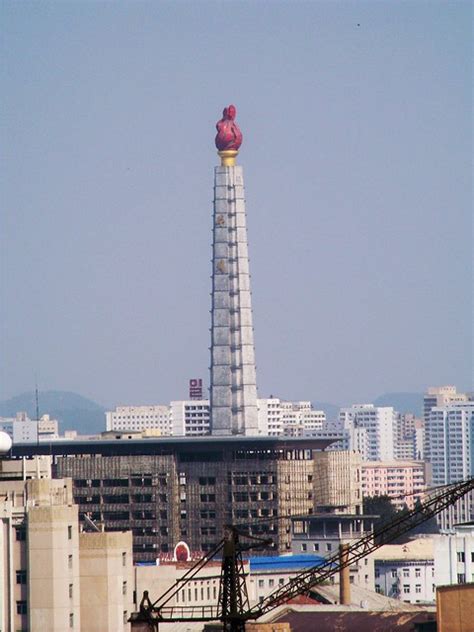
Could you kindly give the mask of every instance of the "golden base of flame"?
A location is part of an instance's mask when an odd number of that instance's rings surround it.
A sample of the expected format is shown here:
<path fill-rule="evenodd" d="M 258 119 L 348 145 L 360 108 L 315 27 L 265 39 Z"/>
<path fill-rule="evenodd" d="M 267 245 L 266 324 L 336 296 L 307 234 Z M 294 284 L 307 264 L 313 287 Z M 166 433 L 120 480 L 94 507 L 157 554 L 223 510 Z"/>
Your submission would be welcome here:
<path fill-rule="evenodd" d="M 224 150 L 222 151 L 218 151 L 218 155 L 220 156 L 221 160 L 221 166 L 229 167 L 230 166 L 235 166 L 236 162 L 236 158 L 238 154 L 238 150 Z"/>

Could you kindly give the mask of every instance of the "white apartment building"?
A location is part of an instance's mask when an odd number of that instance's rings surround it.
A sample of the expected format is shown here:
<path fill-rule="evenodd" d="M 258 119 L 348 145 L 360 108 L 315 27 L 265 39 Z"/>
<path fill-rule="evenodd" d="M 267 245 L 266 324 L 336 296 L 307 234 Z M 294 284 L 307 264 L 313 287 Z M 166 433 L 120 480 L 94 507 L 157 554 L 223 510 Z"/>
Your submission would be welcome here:
<path fill-rule="evenodd" d="M 458 393 L 456 387 L 451 385 L 436 387 L 429 387 L 424 395 L 423 412 L 423 416 L 425 427 L 425 440 L 424 457 L 429 461 L 431 457 L 430 452 L 430 435 L 431 431 L 430 422 L 430 414 L 432 409 L 436 407 L 443 407 L 455 403 L 460 403 L 469 401 L 469 396 L 464 393 Z"/>
<path fill-rule="evenodd" d="M 474 401 L 464 401 L 450 403 L 444 406 L 436 406 L 431 408 L 428 421 L 429 433 L 428 438 L 429 442 L 428 447 L 430 456 L 432 481 L 434 486 L 453 483 L 474 475 Z M 457 503 L 440 514 L 439 521 L 442 528 L 450 528 L 456 523 L 474 520 L 474 493 L 470 492 L 460 499 Z"/>
<path fill-rule="evenodd" d="M 409 541 L 405 544 L 396 544 L 384 545 L 373 554 L 375 561 L 375 592 L 410 603 L 434 603 L 436 589 L 433 544 L 433 537 L 424 537 Z"/>
<path fill-rule="evenodd" d="M 172 425 L 170 417 L 170 407 L 166 405 L 153 405 L 149 406 L 122 406 L 116 407 L 114 411 L 109 411 L 105 413 L 106 417 L 106 431 L 128 430 L 141 431 L 151 429 L 158 430 L 163 436 L 172 435 Z"/>
<path fill-rule="evenodd" d="M 210 409 L 209 400 L 205 399 L 200 400 L 172 401 L 170 404 L 170 418 L 172 433 L 173 436 L 201 436 L 210 434 Z"/>
<path fill-rule="evenodd" d="M 438 586 L 442 585 L 461 584 L 468 582 L 474 582 L 474 522 L 456 525 L 455 524 L 454 528 L 435 537 L 434 544 L 435 582 Z"/>
<path fill-rule="evenodd" d="M 258 411 L 258 426 L 260 434 L 272 436 L 307 436 L 322 430 L 326 421 L 326 414 L 322 411 L 313 409 L 310 401 L 286 401 L 273 397 L 266 399 L 257 399 Z"/>
<path fill-rule="evenodd" d="M 396 413 L 392 407 L 376 407 L 370 403 L 340 409 L 339 422 L 341 428 L 348 431 L 349 437 L 349 449 L 358 450 L 364 460 L 385 461 L 394 460 L 394 431 L 396 427 Z"/>

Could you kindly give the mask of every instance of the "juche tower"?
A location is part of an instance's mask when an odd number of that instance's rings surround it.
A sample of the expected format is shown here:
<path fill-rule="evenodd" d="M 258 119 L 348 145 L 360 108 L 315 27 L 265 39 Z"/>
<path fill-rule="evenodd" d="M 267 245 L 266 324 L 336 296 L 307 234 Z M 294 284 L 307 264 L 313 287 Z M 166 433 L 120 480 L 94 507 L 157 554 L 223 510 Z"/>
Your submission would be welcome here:
<path fill-rule="evenodd" d="M 236 109 L 231 105 L 224 109 L 222 118 L 217 124 L 217 135 L 215 140 L 222 165 L 215 167 L 214 180 L 212 286 L 212 308 L 210 386 L 211 434 L 220 436 L 258 435 L 256 374 L 246 221 L 243 172 L 242 167 L 235 164 L 243 136 L 235 121 Z"/>

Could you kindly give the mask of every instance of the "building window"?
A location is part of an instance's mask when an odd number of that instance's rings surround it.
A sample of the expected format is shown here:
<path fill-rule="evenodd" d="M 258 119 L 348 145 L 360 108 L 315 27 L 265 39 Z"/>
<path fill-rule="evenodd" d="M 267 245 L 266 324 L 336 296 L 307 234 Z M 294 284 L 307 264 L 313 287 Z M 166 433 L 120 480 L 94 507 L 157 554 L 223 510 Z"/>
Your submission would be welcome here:
<path fill-rule="evenodd" d="M 421 578 L 421 569 L 419 568 L 415 568 L 415 577 L 419 578 L 420 576 Z"/>
<path fill-rule="evenodd" d="M 327 551 L 331 551 L 332 549 L 332 545 L 331 543 L 327 543 L 326 545 L 326 549 Z"/>
<path fill-rule="evenodd" d="M 305 552 L 307 551 L 307 545 L 306 543 L 302 543 L 301 546 L 301 550 Z"/>
<path fill-rule="evenodd" d="M 125 625 L 128 621 L 128 615 L 127 611 L 123 611 L 123 622 Z"/>
<path fill-rule="evenodd" d="M 26 539 L 26 529 L 23 527 L 16 527 L 15 530 L 15 537 L 16 541 L 25 541 Z"/>
<path fill-rule="evenodd" d="M 16 601 L 16 610 L 17 614 L 22 615 L 27 614 L 27 602 L 24 600 L 19 600 L 21 601 Z"/>
<path fill-rule="evenodd" d="M 71 613 L 69 615 L 69 626 L 70 628 L 74 628 L 74 615 L 75 614 Z"/>
<path fill-rule="evenodd" d="M 26 570 L 19 570 L 17 571 L 16 572 L 16 584 L 18 584 L 22 585 L 26 584 L 26 580 L 27 576 Z"/>
<path fill-rule="evenodd" d="M 408 578 L 410 574 L 408 568 L 404 568 L 403 571 L 403 577 Z"/>
<path fill-rule="evenodd" d="M 391 577 L 396 578 L 397 576 L 397 570 L 395 569 L 391 569 Z"/>
<path fill-rule="evenodd" d="M 319 543 L 314 543 L 313 546 L 313 550 L 317 552 L 318 550 L 319 552 Z"/>
<path fill-rule="evenodd" d="M 380 576 L 380 571 L 379 569 L 375 569 L 375 578 L 379 578 Z"/>
<path fill-rule="evenodd" d="M 403 587 L 403 593 L 405 594 L 409 594 L 410 592 L 410 585 L 404 584 Z"/>
<path fill-rule="evenodd" d="M 269 579 L 268 585 L 269 583 L 269 588 L 275 587 L 274 586 L 274 579 Z"/>
<path fill-rule="evenodd" d="M 263 579 L 259 579 L 258 582 L 258 586 L 259 588 L 263 588 L 264 586 L 264 581 Z"/>
<path fill-rule="evenodd" d="M 69 584 L 69 598 L 72 598 L 73 596 L 73 584 Z"/>
<path fill-rule="evenodd" d="M 283 586 L 284 584 L 284 578 L 280 578 L 279 581 L 279 586 Z"/>
<path fill-rule="evenodd" d="M 462 551 L 458 551 L 457 554 L 457 561 L 460 562 L 465 562 L 465 553 Z"/>
<path fill-rule="evenodd" d="M 122 586 L 122 594 L 125 595 L 127 594 L 127 582 L 125 581 L 123 581 Z"/>
<path fill-rule="evenodd" d="M 72 538 L 72 527 L 70 524 L 68 527 L 68 540 L 71 540 Z"/>
<path fill-rule="evenodd" d="M 420 594 L 421 592 L 421 584 L 416 584 L 415 587 L 415 593 Z"/>
<path fill-rule="evenodd" d="M 463 573 L 458 573 L 457 576 L 457 583 L 460 584 L 465 583 L 466 581 L 465 574 Z"/>
<path fill-rule="evenodd" d="M 381 586 L 379 584 L 375 584 L 375 592 L 379 594 L 381 594 Z"/>
<path fill-rule="evenodd" d="M 127 559 L 126 552 L 122 552 L 122 566 L 125 567 L 127 562 Z"/>
<path fill-rule="evenodd" d="M 68 568 L 71 569 L 72 569 L 73 565 L 73 557 L 72 555 L 68 555 Z"/>

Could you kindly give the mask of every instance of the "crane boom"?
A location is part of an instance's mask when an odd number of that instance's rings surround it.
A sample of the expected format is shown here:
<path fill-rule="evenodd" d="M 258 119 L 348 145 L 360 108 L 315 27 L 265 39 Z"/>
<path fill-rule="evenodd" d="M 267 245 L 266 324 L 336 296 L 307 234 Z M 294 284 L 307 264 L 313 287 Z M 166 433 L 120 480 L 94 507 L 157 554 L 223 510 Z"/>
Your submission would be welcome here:
<path fill-rule="evenodd" d="M 415 527 L 436 515 L 454 503 L 467 493 L 474 490 L 474 477 L 465 481 L 451 484 L 443 487 L 422 503 L 411 510 L 405 510 L 388 523 L 346 547 L 344 557 L 337 553 L 326 559 L 322 565 L 315 566 L 298 573 L 285 585 L 280 587 L 257 604 L 249 608 L 246 592 L 242 592 L 245 581 L 241 559 L 241 552 L 254 546 L 239 544 L 239 535 L 250 537 L 233 527 L 228 527 L 226 539 L 219 544 L 213 553 L 223 550 L 220 603 L 216 606 L 186 606 L 166 605 L 177 590 L 174 586 L 164 596 L 168 597 L 163 601 L 161 597 L 153 604 L 146 605 L 143 600 L 139 612 L 132 615 L 131 622 L 147 622 L 151 629 L 157 629 L 158 622 L 184 622 L 221 620 L 224 624 L 224 629 L 233 632 L 239 632 L 245 629 L 245 621 L 255 620 L 282 604 L 299 595 L 307 593 L 310 589 L 328 579 L 385 544 L 392 542 Z M 195 576 L 194 568 L 189 570 L 189 576 L 179 587 Z M 213 554 L 196 564 L 200 568 L 208 562 Z M 228 597 L 223 601 L 223 589 Z M 240 596 L 231 596 L 233 592 L 239 592 Z"/>
<path fill-rule="evenodd" d="M 347 547 L 345 557 L 342 563 L 338 553 L 326 559 L 323 565 L 306 570 L 293 577 L 286 586 L 283 586 L 264 598 L 262 602 L 254 606 L 245 614 L 247 619 L 256 619 L 285 602 L 299 595 L 309 591 L 312 587 L 328 579 L 339 572 L 343 568 L 349 566 L 384 545 L 393 541 L 413 528 L 429 519 L 445 509 L 474 488 L 474 477 L 464 482 L 447 486 L 443 492 L 437 494 L 412 510 L 404 511 L 391 522 L 382 526 L 373 533 L 363 537 Z"/>

